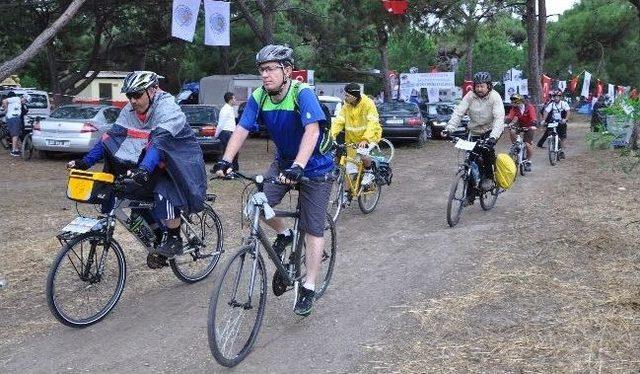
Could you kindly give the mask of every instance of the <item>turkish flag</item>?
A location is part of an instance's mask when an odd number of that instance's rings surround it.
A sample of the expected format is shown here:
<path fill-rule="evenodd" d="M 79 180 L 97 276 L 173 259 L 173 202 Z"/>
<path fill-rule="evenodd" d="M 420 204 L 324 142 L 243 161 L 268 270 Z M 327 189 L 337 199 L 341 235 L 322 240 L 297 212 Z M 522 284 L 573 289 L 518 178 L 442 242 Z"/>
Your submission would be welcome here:
<path fill-rule="evenodd" d="M 623 95 L 625 90 L 624 91 L 624 86 L 616 86 L 616 96 Z"/>
<path fill-rule="evenodd" d="M 545 102 L 548 100 L 551 87 L 551 78 L 543 74 L 541 77 L 542 97 L 543 102 Z"/>
<path fill-rule="evenodd" d="M 574 93 L 576 90 L 578 82 L 578 78 L 579 77 L 575 76 L 569 82 L 568 88 L 571 93 Z"/>
<path fill-rule="evenodd" d="M 635 99 L 639 97 L 639 94 L 637 89 L 635 88 L 634 87 L 631 91 L 630 96 L 628 96 L 632 99 Z"/>
<path fill-rule="evenodd" d="M 595 96 L 598 97 L 602 96 L 604 88 L 603 85 L 603 84 L 598 78 L 596 85 L 596 89 Z"/>
<path fill-rule="evenodd" d="M 473 81 L 465 80 L 462 85 L 463 97 L 470 91 L 472 91 L 474 86 Z"/>
<path fill-rule="evenodd" d="M 293 79 L 295 79 L 303 83 L 307 83 L 307 70 L 294 70 L 293 72 L 292 70 L 291 77 Z"/>

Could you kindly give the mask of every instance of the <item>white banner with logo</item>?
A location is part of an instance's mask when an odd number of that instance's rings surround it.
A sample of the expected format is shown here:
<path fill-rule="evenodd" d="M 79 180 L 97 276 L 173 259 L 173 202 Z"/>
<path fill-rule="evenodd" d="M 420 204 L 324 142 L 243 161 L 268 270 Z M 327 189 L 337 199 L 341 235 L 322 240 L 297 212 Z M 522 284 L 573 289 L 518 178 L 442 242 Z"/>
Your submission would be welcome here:
<path fill-rule="evenodd" d="M 439 87 L 429 86 L 428 88 L 427 86 L 428 98 L 428 102 L 431 103 L 436 103 L 440 101 L 440 89 Z"/>
<path fill-rule="evenodd" d="M 589 96 L 589 88 L 591 80 L 591 75 L 590 73 L 585 71 L 584 74 L 584 79 L 581 94 L 581 96 L 585 97 L 585 98 Z"/>
<path fill-rule="evenodd" d="M 528 79 L 523 79 L 519 81 L 519 86 L 518 90 L 519 94 L 523 96 L 527 95 L 528 96 L 529 95 L 528 88 Z"/>
<path fill-rule="evenodd" d="M 406 73 L 400 74 L 400 98 L 408 102 L 411 96 L 416 96 L 420 97 L 420 93 L 422 88 L 432 89 L 433 93 L 435 88 L 439 89 L 452 89 L 455 85 L 455 72 L 439 72 L 437 73 Z M 429 101 L 433 100 L 430 96 Z"/>
<path fill-rule="evenodd" d="M 510 103 L 511 101 L 511 96 L 517 93 L 518 93 L 518 89 L 520 84 L 520 81 L 509 80 L 504 82 L 505 93 L 504 98 L 504 102 Z"/>
<path fill-rule="evenodd" d="M 205 44 L 215 46 L 230 46 L 230 2 L 222 1 L 205 0 Z"/>
<path fill-rule="evenodd" d="M 565 81 L 558 81 L 558 90 L 559 90 L 563 92 L 565 91 L 567 86 L 567 82 Z"/>
<path fill-rule="evenodd" d="M 200 0 L 173 0 L 172 25 L 172 36 L 187 41 L 192 42 L 194 37 L 196 24 L 200 6 Z"/>
<path fill-rule="evenodd" d="M 615 96 L 615 86 L 612 84 L 608 84 L 608 94 L 611 99 L 613 99 Z"/>

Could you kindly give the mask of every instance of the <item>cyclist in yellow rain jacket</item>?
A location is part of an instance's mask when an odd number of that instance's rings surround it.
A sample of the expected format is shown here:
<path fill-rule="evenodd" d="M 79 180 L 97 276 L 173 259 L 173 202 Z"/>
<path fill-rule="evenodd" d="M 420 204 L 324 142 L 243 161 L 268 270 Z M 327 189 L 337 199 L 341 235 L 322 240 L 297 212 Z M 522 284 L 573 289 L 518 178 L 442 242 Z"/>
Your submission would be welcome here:
<path fill-rule="evenodd" d="M 357 143 L 360 148 L 367 148 L 379 142 L 382 134 L 382 128 L 379 122 L 379 115 L 374 102 L 368 96 L 362 95 L 359 84 L 354 83 L 348 83 L 343 90 L 345 91 L 344 98 L 345 102 L 337 116 L 332 122 L 331 131 L 331 137 L 335 139 L 339 133 L 344 130 L 345 134 L 345 143 Z M 361 156 L 365 168 L 365 172 L 362 181 L 363 186 L 369 184 L 373 181 L 374 177 L 371 171 L 371 159 L 366 156 Z M 348 149 L 349 155 L 351 157 L 355 156 L 355 149 Z"/>

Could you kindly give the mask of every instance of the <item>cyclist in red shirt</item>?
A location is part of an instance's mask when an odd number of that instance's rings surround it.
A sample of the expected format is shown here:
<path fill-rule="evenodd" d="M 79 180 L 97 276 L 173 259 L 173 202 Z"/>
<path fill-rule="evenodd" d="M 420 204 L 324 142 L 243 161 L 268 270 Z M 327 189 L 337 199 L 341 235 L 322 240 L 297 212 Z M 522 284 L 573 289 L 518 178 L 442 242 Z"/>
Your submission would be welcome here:
<path fill-rule="evenodd" d="M 537 116 L 535 107 L 531 104 L 525 101 L 522 96 L 518 94 L 511 95 L 511 99 L 512 107 L 508 114 L 505 118 L 505 122 L 508 123 L 510 136 L 512 142 L 515 142 L 517 136 L 515 128 L 519 127 L 523 129 L 523 140 L 525 144 L 526 151 L 525 155 L 526 159 L 524 164 L 527 171 L 531 171 L 531 159 L 533 152 L 533 147 L 532 143 L 537 122 Z"/>

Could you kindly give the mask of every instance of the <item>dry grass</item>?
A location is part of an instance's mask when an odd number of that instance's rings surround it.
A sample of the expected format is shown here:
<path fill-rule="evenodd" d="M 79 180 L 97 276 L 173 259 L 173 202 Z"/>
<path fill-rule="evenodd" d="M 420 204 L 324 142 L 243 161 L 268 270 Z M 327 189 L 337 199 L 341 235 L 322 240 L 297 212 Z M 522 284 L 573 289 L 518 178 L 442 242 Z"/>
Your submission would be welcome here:
<path fill-rule="evenodd" d="M 640 372 L 640 282 L 637 213 L 640 206 L 640 184 L 635 176 L 628 176 L 605 167 L 615 158 L 614 153 L 606 153 L 604 164 L 601 153 L 588 155 L 585 159 L 571 161 L 572 173 L 546 191 L 543 198 L 532 200 L 531 209 L 508 224 L 509 228 L 495 237 L 483 241 L 474 249 L 479 265 L 463 285 L 456 285 L 457 291 L 424 301 L 407 309 L 405 313 L 418 321 L 421 329 L 414 334 L 409 349 L 378 354 L 376 361 L 370 361 L 364 371 L 411 373 L 438 372 Z"/>

